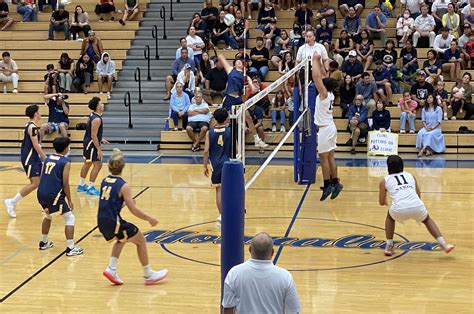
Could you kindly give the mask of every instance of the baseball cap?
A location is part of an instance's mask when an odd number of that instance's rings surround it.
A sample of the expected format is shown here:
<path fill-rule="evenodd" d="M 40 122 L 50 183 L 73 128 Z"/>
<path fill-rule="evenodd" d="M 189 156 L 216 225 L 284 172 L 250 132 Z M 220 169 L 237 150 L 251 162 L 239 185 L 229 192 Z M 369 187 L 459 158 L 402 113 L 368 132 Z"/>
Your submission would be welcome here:
<path fill-rule="evenodd" d="M 187 63 L 184 65 L 184 69 L 191 69 L 191 65 Z"/>
<path fill-rule="evenodd" d="M 418 70 L 417 73 L 418 76 L 426 76 L 426 75 L 425 71 L 421 70 Z"/>
<path fill-rule="evenodd" d="M 375 62 L 376 65 L 380 65 L 384 63 L 383 62 L 381 59 L 377 59 Z"/>
<path fill-rule="evenodd" d="M 351 50 L 348 55 L 351 56 L 356 57 L 357 55 L 356 51 L 355 50 Z"/>

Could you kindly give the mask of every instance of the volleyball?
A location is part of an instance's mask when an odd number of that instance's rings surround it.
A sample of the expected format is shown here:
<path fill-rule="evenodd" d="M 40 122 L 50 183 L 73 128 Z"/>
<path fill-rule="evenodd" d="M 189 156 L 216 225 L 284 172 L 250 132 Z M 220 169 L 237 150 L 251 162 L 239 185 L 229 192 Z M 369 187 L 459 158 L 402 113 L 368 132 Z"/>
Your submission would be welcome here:
<path fill-rule="evenodd" d="M 227 26 L 231 27 L 229 26 L 233 25 L 234 21 L 235 21 L 235 17 L 231 14 L 226 14 L 224 18 L 224 22 Z"/>

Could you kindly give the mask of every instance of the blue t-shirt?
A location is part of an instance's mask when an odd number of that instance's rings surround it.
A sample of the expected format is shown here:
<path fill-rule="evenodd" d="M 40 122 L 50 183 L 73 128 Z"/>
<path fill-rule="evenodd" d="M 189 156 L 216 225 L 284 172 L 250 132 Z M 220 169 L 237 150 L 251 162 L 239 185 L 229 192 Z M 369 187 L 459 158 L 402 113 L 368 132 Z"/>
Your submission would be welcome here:
<path fill-rule="evenodd" d="M 241 96 L 243 93 L 244 76 L 243 73 L 238 71 L 234 68 L 228 75 L 227 82 L 226 90 L 225 91 L 225 95 L 231 94 L 232 93 L 236 93 Z"/>
<path fill-rule="evenodd" d="M 306 12 L 300 9 L 296 10 L 295 12 L 295 16 L 299 25 L 310 24 L 310 19 L 313 15 L 312 9 L 306 8 Z M 306 24 L 305 21 L 305 15 L 306 17 Z"/>
<path fill-rule="evenodd" d="M 385 79 L 387 79 L 389 82 L 392 78 L 390 73 L 386 68 L 382 68 L 381 72 L 376 69 L 372 72 L 374 79 L 376 82 L 381 81 Z M 379 83 L 378 85 L 380 85 Z"/>
<path fill-rule="evenodd" d="M 451 49 L 447 49 L 444 53 L 444 60 L 447 61 L 453 60 L 455 59 L 459 59 L 461 57 L 460 53 L 461 55 L 460 49 L 457 48 L 453 53 Z"/>
<path fill-rule="evenodd" d="M 48 102 L 49 113 L 48 122 L 59 123 L 69 123 L 68 115 L 64 112 L 63 106 L 58 104 L 57 101 L 51 98 Z M 65 103 L 66 107 L 69 108 L 69 104 Z"/>
<path fill-rule="evenodd" d="M 364 72 L 362 63 L 358 60 L 356 59 L 354 63 L 353 64 L 348 60 L 344 61 L 342 65 L 341 70 L 343 73 L 351 75 L 351 77 L 353 77 L 361 74 Z"/>
<path fill-rule="evenodd" d="M 372 12 L 368 14 L 366 18 L 366 27 L 370 27 L 375 29 L 379 29 L 380 27 L 378 23 L 376 18 L 376 14 L 373 12 Z M 386 16 L 382 13 L 381 12 L 380 18 L 381 22 L 386 26 L 387 20 Z"/>

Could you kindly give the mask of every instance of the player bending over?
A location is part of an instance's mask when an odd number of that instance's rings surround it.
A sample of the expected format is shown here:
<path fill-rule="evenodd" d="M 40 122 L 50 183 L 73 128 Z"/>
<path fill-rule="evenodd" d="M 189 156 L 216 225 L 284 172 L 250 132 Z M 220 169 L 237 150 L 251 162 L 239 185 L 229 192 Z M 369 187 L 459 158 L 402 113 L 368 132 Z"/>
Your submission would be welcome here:
<path fill-rule="evenodd" d="M 69 181 L 69 177 L 71 162 L 66 156 L 69 152 L 70 139 L 66 137 L 57 137 L 52 143 L 56 153 L 51 155 L 44 160 L 43 169 L 37 193 L 38 202 L 42 207 L 45 214 L 42 223 L 42 236 L 39 245 L 39 250 L 45 250 L 53 247 L 53 242 L 48 240 L 48 236 L 51 226 L 53 215 L 58 214 L 63 216 L 65 223 L 65 232 L 67 245 L 66 252 L 66 256 L 74 256 L 83 254 L 83 249 L 74 245 L 74 229 L 75 217 L 72 211 L 74 207 L 72 202 Z"/>
<path fill-rule="evenodd" d="M 168 269 L 153 271 L 149 263 L 146 242 L 144 235 L 136 226 L 122 219 L 120 213 L 124 202 L 133 215 L 149 222 L 151 226 L 157 226 L 158 220 L 148 215 L 137 207 L 131 193 L 131 189 L 121 176 L 125 163 L 123 154 L 119 149 L 114 149 L 108 161 L 108 167 L 111 174 L 102 180 L 100 191 L 100 195 L 98 215 L 98 228 L 106 240 L 110 242 L 115 240 L 109 264 L 102 274 L 111 282 L 116 285 L 122 285 L 123 281 L 119 277 L 117 273 L 117 263 L 121 252 L 126 242 L 134 243 L 137 247 L 137 251 L 140 262 L 143 266 L 145 281 L 145 285 L 153 285 L 167 277 Z"/>
<path fill-rule="evenodd" d="M 318 126 L 317 141 L 317 150 L 319 155 L 324 182 L 323 192 L 320 200 L 323 201 L 331 194 L 331 199 L 335 199 L 343 189 L 343 185 L 339 183 L 339 179 L 337 173 L 337 167 L 334 155 L 335 153 L 337 138 L 337 129 L 333 119 L 333 106 L 335 97 L 333 91 L 338 87 L 338 83 L 335 79 L 327 77 L 326 72 L 322 64 L 321 55 L 318 53 L 314 53 L 312 58 L 312 76 L 316 88 L 319 93 L 316 98 L 314 118 L 314 123 Z"/>
<path fill-rule="evenodd" d="M 218 224 L 221 222 L 222 205 L 221 200 L 221 183 L 222 169 L 226 161 L 230 160 L 231 154 L 231 141 L 232 139 L 230 127 L 227 127 L 229 114 L 224 108 L 222 108 L 215 111 L 213 115 L 217 123 L 215 127 L 209 130 L 206 136 L 203 160 L 204 172 L 205 176 L 209 177 L 209 173 L 208 164 L 210 163 L 212 172 L 211 179 L 212 184 L 216 186 L 216 200 L 218 211 L 219 211 Z"/>
<path fill-rule="evenodd" d="M 392 199 L 392 204 L 389 209 L 386 218 L 385 225 L 386 239 L 385 256 L 392 256 L 394 249 L 393 239 L 395 227 L 395 220 L 402 223 L 406 220 L 413 219 L 424 224 L 430 233 L 438 242 L 444 251 L 448 253 L 454 249 L 454 245 L 447 244 L 444 239 L 434 220 L 429 216 L 421 197 L 420 189 L 415 178 L 409 173 L 404 171 L 404 167 L 403 160 L 397 155 L 390 155 L 387 160 L 388 175 L 379 183 L 379 202 L 381 206 L 388 205 L 387 200 L 387 191 Z"/>

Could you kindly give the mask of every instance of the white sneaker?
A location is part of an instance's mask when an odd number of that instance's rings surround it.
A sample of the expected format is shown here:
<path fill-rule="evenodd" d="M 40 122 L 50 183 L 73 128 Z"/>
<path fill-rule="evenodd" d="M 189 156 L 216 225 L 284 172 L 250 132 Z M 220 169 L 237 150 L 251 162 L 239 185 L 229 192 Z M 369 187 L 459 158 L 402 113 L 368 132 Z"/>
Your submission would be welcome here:
<path fill-rule="evenodd" d="M 115 285 L 122 285 L 123 283 L 123 282 L 119 277 L 116 271 L 111 269 L 108 266 L 103 272 L 103 274 L 109 281 Z"/>
<path fill-rule="evenodd" d="M 66 251 L 66 256 L 75 256 L 83 254 L 83 249 L 79 247 L 74 247 L 73 249 L 67 248 Z"/>
<path fill-rule="evenodd" d="M 443 113 L 445 114 L 443 116 L 445 121 L 449 120 L 448 119 L 447 113 Z"/>
<path fill-rule="evenodd" d="M 286 132 L 286 129 L 284 125 L 282 125 L 280 129 L 280 132 Z"/>
<path fill-rule="evenodd" d="M 394 252 L 394 244 L 390 245 L 387 243 L 384 251 L 384 255 L 387 256 L 392 256 Z"/>
<path fill-rule="evenodd" d="M 410 134 L 414 134 L 415 132 L 415 130 L 410 130 L 409 132 Z"/>
<path fill-rule="evenodd" d="M 107 92 L 107 99 L 110 99 L 111 97 L 111 96 L 110 92 Z"/>
<path fill-rule="evenodd" d="M 276 132 L 276 125 L 272 125 L 272 132 Z"/>
<path fill-rule="evenodd" d="M 452 116 L 451 119 L 452 120 L 456 120 L 456 116 Z"/>
<path fill-rule="evenodd" d="M 13 95 L 14 94 L 17 94 L 18 92 L 18 90 L 16 88 L 12 90 Z"/>
<path fill-rule="evenodd" d="M 263 139 L 257 138 L 255 141 L 255 145 L 256 147 L 265 148 L 269 146 L 269 145 L 262 140 Z"/>
<path fill-rule="evenodd" d="M 407 132 L 404 130 L 400 130 L 400 134 L 403 134 Z"/>
<path fill-rule="evenodd" d="M 147 278 L 145 278 L 145 280 L 144 284 L 147 285 L 153 285 L 163 280 L 167 276 L 168 272 L 167 268 L 162 270 L 158 271 L 153 271 L 151 275 Z"/>
<path fill-rule="evenodd" d="M 12 218 L 16 218 L 16 214 L 15 209 L 16 204 L 13 203 L 12 199 L 7 199 L 4 201 L 8 215 Z"/>

